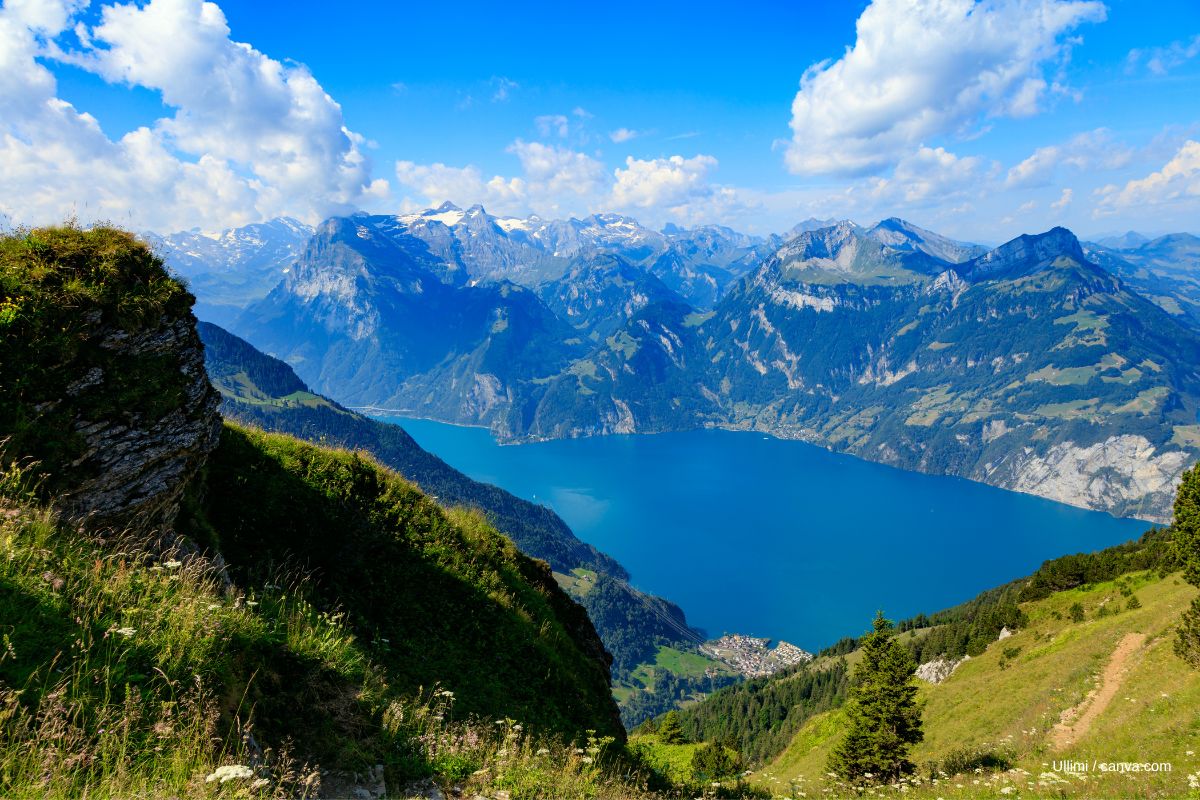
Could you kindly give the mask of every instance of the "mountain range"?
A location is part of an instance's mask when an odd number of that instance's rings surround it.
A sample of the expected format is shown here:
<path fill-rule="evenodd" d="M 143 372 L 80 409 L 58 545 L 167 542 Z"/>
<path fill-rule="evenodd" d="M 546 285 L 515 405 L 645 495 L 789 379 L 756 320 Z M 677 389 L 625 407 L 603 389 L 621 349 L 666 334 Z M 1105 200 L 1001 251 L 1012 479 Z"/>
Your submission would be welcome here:
<path fill-rule="evenodd" d="M 218 323 L 231 319 L 246 305 L 265 296 L 279 281 L 290 263 L 298 254 L 313 232 L 311 227 L 291 218 L 279 218 L 268 221 L 225 230 L 218 234 L 210 234 L 195 230 L 163 235 L 147 232 L 141 236 L 170 267 L 175 274 L 185 280 L 198 298 L 196 310 L 200 316 Z"/>
<path fill-rule="evenodd" d="M 1020 237 L 995 248 L 957 241 L 893 217 L 867 228 L 847 221 L 808 220 L 783 236 L 751 237 L 717 226 L 654 231 L 612 213 L 568 220 L 503 218 L 446 204 L 415 214 L 336 217 L 318 226 L 293 257 L 288 250 L 304 231 L 278 229 L 277 260 L 260 274 L 283 276 L 234 316 L 223 306 L 228 329 L 292 365 L 308 386 L 347 405 L 487 426 L 507 441 L 713 427 L 754 430 L 806 441 L 908 469 L 956 475 L 1120 515 L 1164 520 L 1179 473 L 1199 455 L 1200 357 L 1194 237 L 1182 234 L 1146 241 L 1082 243 L 1065 228 Z M 238 269 L 216 261 L 204 274 L 217 277 Z"/>

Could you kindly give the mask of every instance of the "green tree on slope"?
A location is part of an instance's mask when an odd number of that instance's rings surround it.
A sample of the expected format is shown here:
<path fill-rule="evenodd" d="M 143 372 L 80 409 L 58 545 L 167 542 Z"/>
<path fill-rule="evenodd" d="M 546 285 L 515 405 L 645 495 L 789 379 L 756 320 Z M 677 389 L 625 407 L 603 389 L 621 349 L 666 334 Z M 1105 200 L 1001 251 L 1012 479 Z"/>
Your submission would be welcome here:
<path fill-rule="evenodd" d="M 914 678 L 915 664 L 908 650 L 893 637 L 893 624 L 879 613 L 874 620 L 874 630 L 863 639 L 861 660 L 855 671 L 846 711 L 848 726 L 845 737 L 830 754 L 827 767 L 841 778 L 853 782 L 889 782 L 914 771 L 915 765 L 907 758 L 912 746 L 923 739 L 921 711 L 916 699 L 917 689 Z"/>
<path fill-rule="evenodd" d="M 1173 542 L 1177 557 L 1184 567 L 1184 579 L 1200 588 L 1200 469 L 1194 467 L 1184 473 L 1174 504 Z M 1200 669 L 1200 598 L 1196 598 L 1182 616 L 1175 645 L 1175 652 L 1194 668 Z"/>
<path fill-rule="evenodd" d="M 665 744 L 681 744 L 686 742 L 686 740 L 677 711 L 672 710 L 664 716 L 658 728 L 658 732 L 659 740 Z"/>

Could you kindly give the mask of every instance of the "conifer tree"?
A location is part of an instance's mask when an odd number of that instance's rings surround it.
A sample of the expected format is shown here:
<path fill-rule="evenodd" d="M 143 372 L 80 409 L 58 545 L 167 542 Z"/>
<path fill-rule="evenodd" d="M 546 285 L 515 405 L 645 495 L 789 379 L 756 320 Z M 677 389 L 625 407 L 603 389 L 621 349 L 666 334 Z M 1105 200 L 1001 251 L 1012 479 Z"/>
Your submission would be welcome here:
<path fill-rule="evenodd" d="M 1193 585 L 1200 587 L 1200 469 L 1195 467 L 1185 472 L 1175 500 L 1173 530 L 1173 545 L 1176 557 L 1184 568 L 1184 579 Z M 1194 668 L 1200 669 L 1200 598 L 1196 598 L 1183 613 L 1175 644 L 1175 653 Z"/>
<path fill-rule="evenodd" d="M 665 744 L 679 744 L 685 742 L 685 738 L 677 711 L 672 710 L 664 716 L 659 726 L 658 731 L 659 740 Z"/>
<path fill-rule="evenodd" d="M 914 771 L 915 765 L 907 758 L 911 747 L 923 739 L 920 707 L 916 700 L 917 689 L 914 678 L 915 664 L 907 649 L 893 637 L 893 624 L 879 613 L 874 620 L 874 630 L 862 640 L 862 658 L 855 671 L 849 698 L 845 707 L 848 725 L 845 737 L 830 754 L 827 767 L 841 778 L 854 783 L 871 783 L 890 782 Z"/>

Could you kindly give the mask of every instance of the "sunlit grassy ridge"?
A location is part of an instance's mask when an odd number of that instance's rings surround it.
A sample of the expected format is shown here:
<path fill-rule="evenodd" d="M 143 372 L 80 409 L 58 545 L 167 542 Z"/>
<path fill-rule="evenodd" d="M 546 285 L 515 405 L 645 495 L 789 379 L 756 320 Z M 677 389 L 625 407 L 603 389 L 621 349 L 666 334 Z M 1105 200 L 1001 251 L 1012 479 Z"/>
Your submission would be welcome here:
<path fill-rule="evenodd" d="M 1153 573 L 1141 572 L 1059 593 L 1021 605 L 1029 619 L 1026 626 L 960 666 L 944 684 L 923 686 L 925 740 L 912 753 L 926 784 L 908 788 L 908 795 L 936 797 L 1184 797 L 1189 793 L 1189 775 L 1200 772 L 1200 680 L 1172 651 L 1174 627 L 1196 591 L 1173 574 L 1163 578 Z M 826 758 L 842 729 L 838 710 L 815 716 L 801 728 L 783 755 L 756 773 L 755 780 L 783 797 L 802 790 L 813 796 L 838 787 L 826 776 Z M 1055 748 L 1050 732 L 1066 710 L 1082 705 L 1124 636 L 1131 633 L 1145 634 L 1145 644 L 1135 651 L 1112 701 L 1075 743 Z M 1168 763 L 1172 771 L 1117 775 L 1095 772 L 1079 775 L 1055 768 L 1055 761 Z M 945 770 L 947 760 L 971 766 L 964 775 L 941 777 L 936 785 L 929 784 L 930 768 Z M 973 756 L 991 758 L 1003 767 L 974 772 Z M 1078 602 L 1085 610 L 1083 622 L 1072 621 L 1071 608 Z M 1140 608 L 1129 609 L 1129 596 L 1137 596 Z"/>

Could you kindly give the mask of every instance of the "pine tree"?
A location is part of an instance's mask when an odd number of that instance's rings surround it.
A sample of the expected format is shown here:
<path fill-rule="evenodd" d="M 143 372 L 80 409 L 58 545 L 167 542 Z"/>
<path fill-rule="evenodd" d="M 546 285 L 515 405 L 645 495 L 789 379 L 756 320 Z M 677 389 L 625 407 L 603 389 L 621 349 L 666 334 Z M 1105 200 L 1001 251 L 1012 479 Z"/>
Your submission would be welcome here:
<path fill-rule="evenodd" d="M 718 741 L 713 741 L 700 746 L 694 751 L 690 764 L 694 780 L 705 781 L 718 780 L 736 775 L 742 771 L 742 761 L 739 753 L 725 743 Z"/>
<path fill-rule="evenodd" d="M 663 717 L 658 729 L 658 736 L 660 741 L 665 744 L 680 744 L 685 742 L 685 738 L 677 711 L 672 710 Z"/>
<path fill-rule="evenodd" d="M 874 630 L 862 640 L 862 659 L 857 666 L 846 709 L 848 727 L 845 737 L 830 754 L 827 767 L 841 778 L 854 783 L 866 782 L 871 783 L 890 782 L 914 771 L 915 765 L 907 758 L 911 747 L 923 739 L 920 707 L 916 700 L 917 689 L 914 678 L 915 664 L 907 649 L 893 638 L 893 625 L 880 614 L 875 617 Z"/>
<path fill-rule="evenodd" d="M 1184 579 L 1200 588 L 1200 469 L 1194 467 L 1185 472 L 1175 500 L 1173 530 L 1173 547 L 1177 558 L 1184 568 Z M 1196 599 L 1183 613 L 1174 648 L 1177 655 L 1194 668 L 1200 669 L 1200 599 Z"/>

